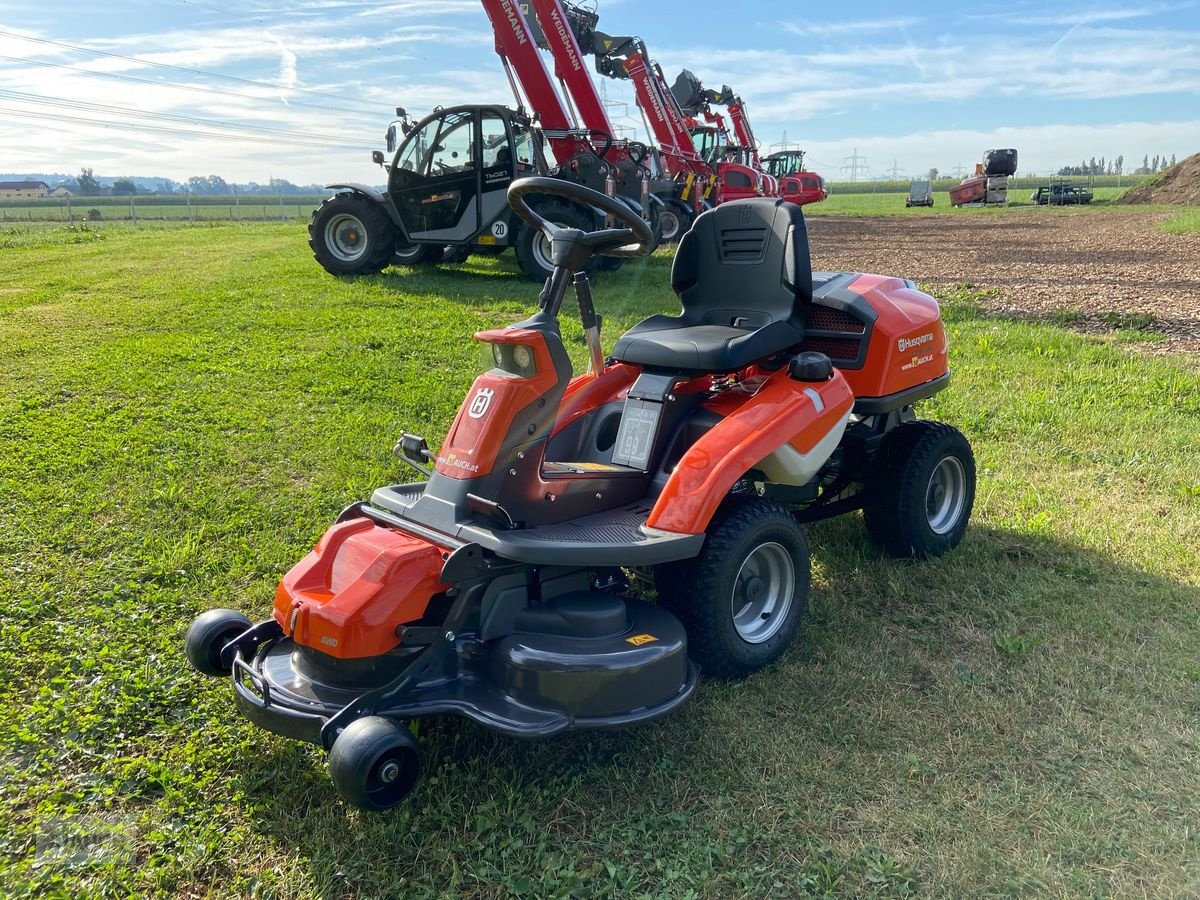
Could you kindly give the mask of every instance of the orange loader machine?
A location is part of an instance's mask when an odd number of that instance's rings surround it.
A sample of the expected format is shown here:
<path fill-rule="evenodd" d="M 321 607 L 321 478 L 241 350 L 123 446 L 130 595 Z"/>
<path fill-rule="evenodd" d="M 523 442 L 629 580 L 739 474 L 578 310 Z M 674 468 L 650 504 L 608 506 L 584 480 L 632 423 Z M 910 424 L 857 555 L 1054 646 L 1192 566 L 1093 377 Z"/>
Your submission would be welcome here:
<path fill-rule="evenodd" d="M 976 475 L 970 446 L 954 427 L 916 418 L 912 406 L 948 384 L 947 343 L 936 302 L 905 279 L 860 273 L 813 273 L 801 207 L 771 197 L 733 201 L 701 214 L 679 245 L 670 280 L 682 306 L 678 315 L 652 315 L 621 336 L 605 359 L 586 269 L 590 257 L 642 255 L 654 238 L 644 218 L 620 201 L 573 182 L 536 176 L 514 181 L 507 194 L 515 213 L 549 240 L 554 266 L 534 314 L 511 327 L 477 333 L 495 364 L 474 381 L 439 451 L 406 433 L 396 449 L 421 478 L 382 488 L 344 511 L 315 548 L 281 579 L 271 617 L 255 625 L 239 612 L 217 608 L 198 617 L 187 630 L 186 654 L 200 673 L 231 678 L 239 710 L 267 730 L 324 746 L 333 783 L 348 802 L 363 809 L 392 808 L 414 790 L 422 769 L 420 750 L 406 721 L 429 714 L 457 713 L 510 736 L 538 739 L 567 730 L 623 727 L 662 717 L 689 699 L 700 671 L 719 678 L 744 677 L 778 660 L 796 636 L 808 604 L 811 565 L 802 523 L 862 508 L 867 532 L 891 555 L 935 557 L 960 543 L 972 508 Z M 589 232 L 547 222 L 526 200 L 535 193 L 596 208 L 614 226 Z M 575 375 L 561 335 L 559 318 L 571 290 L 591 356 L 587 373 Z M 629 595 L 629 574 L 654 580 L 656 604 Z"/>

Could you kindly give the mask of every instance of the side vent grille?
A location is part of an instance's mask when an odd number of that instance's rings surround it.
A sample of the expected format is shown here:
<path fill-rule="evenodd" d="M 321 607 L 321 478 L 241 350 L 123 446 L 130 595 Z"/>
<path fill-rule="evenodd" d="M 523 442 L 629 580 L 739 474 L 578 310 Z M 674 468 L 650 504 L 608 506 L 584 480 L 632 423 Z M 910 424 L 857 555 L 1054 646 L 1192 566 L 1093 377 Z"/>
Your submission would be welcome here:
<path fill-rule="evenodd" d="M 765 255 L 767 227 L 745 227 L 743 228 L 725 228 L 720 231 L 720 252 L 722 262 L 737 262 L 754 263 L 761 262 Z"/>
<path fill-rule="evenodd" d="M 864 364 L 868 337 L 868 325 L 848 311 L 813 303 L 808 309 L 804 339 L 799 348 L 803 351 L 814 351 L 826 354 L 837 367 L 845 369 L 859 369 Z"/>
<path fill-rule="evenodd" d="M 807 319 L 808 328 L 815 331 L 826 331 L 850 334 L 864 334 L 866 330 L 865 324 L 850 314 L 844 311 L 814 304 L 810 307 Z"/>

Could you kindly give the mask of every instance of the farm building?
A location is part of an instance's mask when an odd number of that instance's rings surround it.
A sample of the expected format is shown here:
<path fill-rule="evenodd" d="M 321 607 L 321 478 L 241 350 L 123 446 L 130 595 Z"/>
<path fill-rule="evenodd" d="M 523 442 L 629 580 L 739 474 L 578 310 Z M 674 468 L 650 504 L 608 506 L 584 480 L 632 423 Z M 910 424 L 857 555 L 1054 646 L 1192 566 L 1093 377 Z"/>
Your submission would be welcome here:
<path fill-rule="evenodd" d="M 49 186 L 41 181 L 5 181 L 0 183 L 0 200 L 15 199 L 34 199 L 43 198 L 49 195 Z"/>

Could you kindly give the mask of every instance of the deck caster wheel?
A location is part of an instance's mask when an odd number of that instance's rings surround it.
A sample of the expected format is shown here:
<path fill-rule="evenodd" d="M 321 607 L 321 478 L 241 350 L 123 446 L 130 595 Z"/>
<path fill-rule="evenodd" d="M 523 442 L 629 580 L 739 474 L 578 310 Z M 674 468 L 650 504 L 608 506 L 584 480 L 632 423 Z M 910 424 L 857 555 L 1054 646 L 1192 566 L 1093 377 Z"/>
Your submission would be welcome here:
<path fill-rule="evenodd" d="M 419 779 L 422 767 L 420 751 L 415 737 L 407 727 L 392 720 L 377 716 L 369 716 L 354 721 L 338 735 L 330 752 L 328 761 L 331 780 L 340 795 L 350 804 L 360 809 L 374 811 L 386 810 L 400 803 L 411 793 Z"/>
<path fill-rule="evenodd" d="M 198 616 L 189 627 L 185 637 L 185 652 L 193 667 L 202 674 L 217 677 L 231 675 L 233 662 L 233 651 L 222 652 L 227 644 L 251 627 L 252 623 L 241 613 L 228 609 L 213 609 Z"/>
<path fill-rule="evenodd" d="M 868 486 L 863 513 L 868 534 L 890 555 L 902 558 L 923 558 L 939 556 L 958 545 L 964 535 L 973 505 L 976 479 L 975 461 L 967 439 L 956 429 L 944 423 L 920 420 L 899 425 L 887 434 L 880 448 L 872 481 Z"/>
<path fill-rule="evenodd" d="M 691 561 L 656 567 L 655 580 L 661 603 L 682 620 L 688 636 L 688 652 L 706 674 L 722 678 L 741 678 L 779 660 L 793 640 L 807 609 L 810 580 L 809 554 L 803 531 L 786 509 L 759 497 L 731 495 L 711 522 L 701 554 Z"/>

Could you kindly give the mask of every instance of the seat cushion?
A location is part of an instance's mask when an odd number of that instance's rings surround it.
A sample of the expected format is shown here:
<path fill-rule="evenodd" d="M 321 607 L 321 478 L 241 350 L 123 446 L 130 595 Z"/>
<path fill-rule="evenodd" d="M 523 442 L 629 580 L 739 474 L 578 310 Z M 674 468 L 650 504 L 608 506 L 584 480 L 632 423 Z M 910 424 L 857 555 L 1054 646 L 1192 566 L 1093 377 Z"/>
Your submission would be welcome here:
<path fill-rule="evenodd" d="M 632 328 L 619 339 L 612 352 L 613 358 L 631 364 L 682 372 L 730 372 L 793 347 L 803 341 L 803 332 L 788 322 L 772 322 L 760 328 L 745 329 L 724 325 L 686 325 L 681 318 L 659 315 L 645 320 Z"/>

